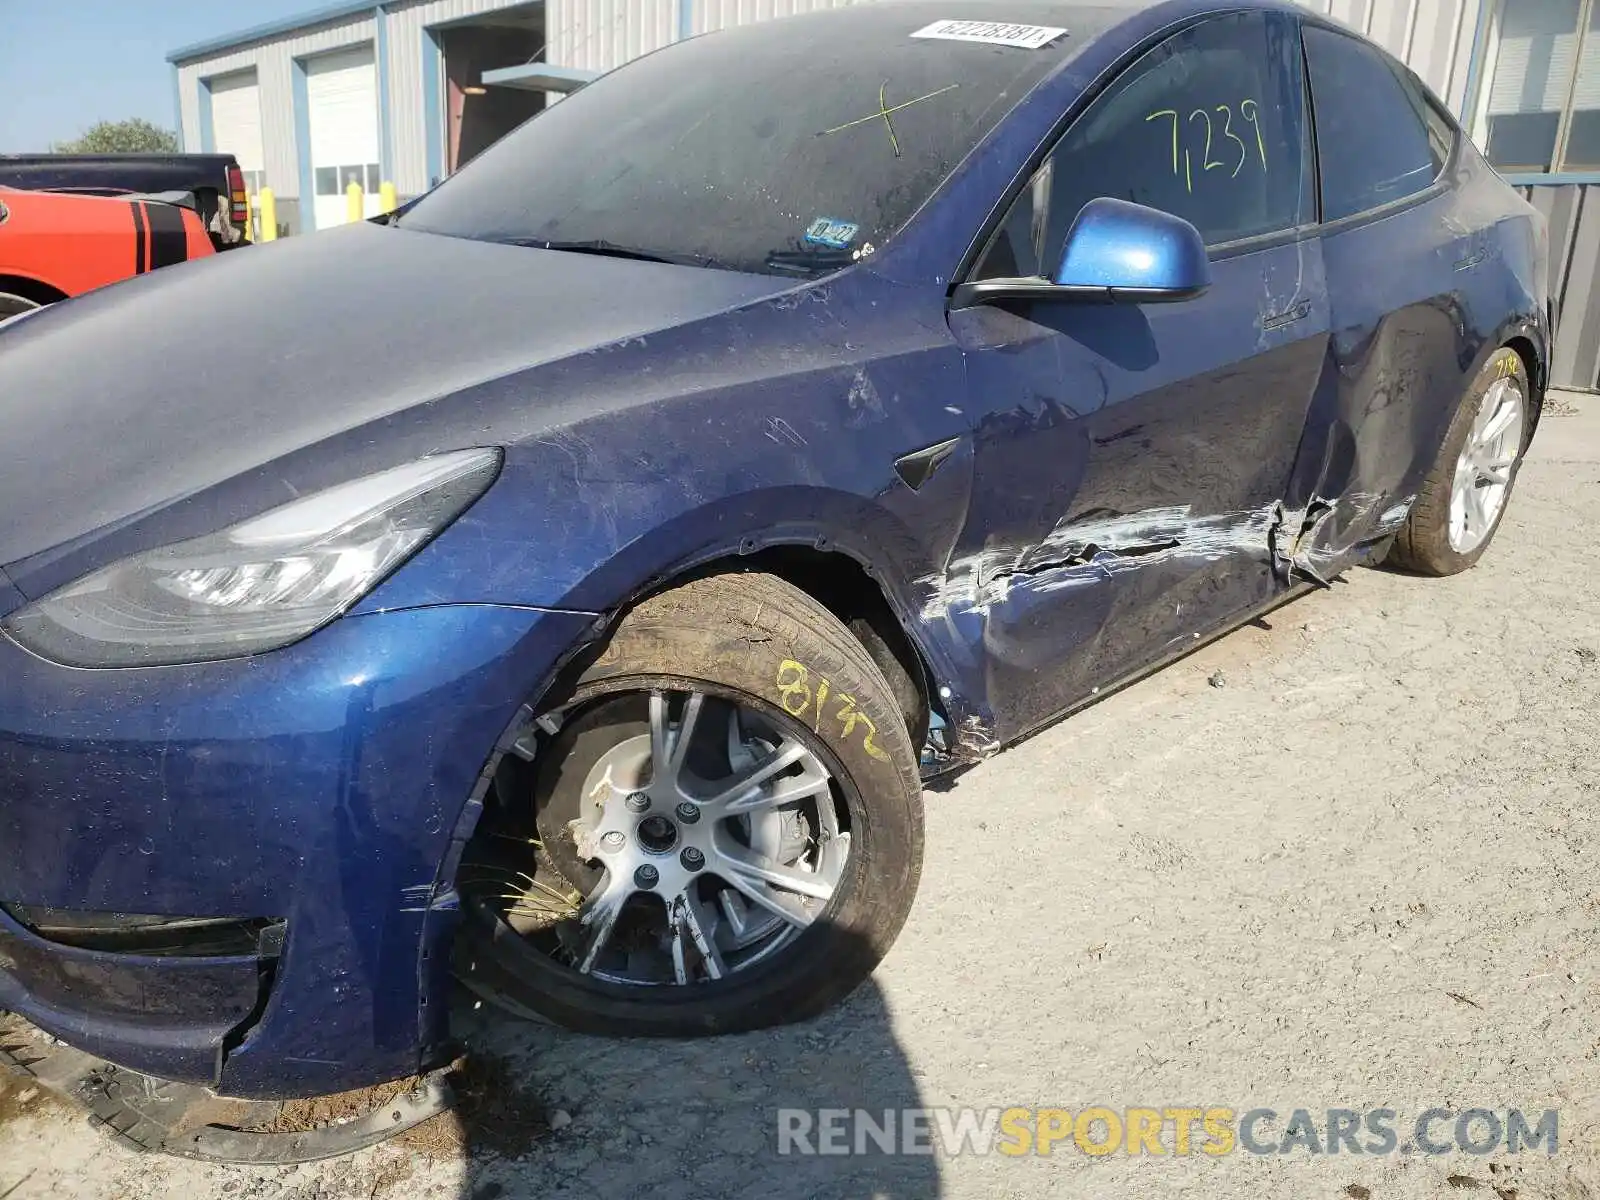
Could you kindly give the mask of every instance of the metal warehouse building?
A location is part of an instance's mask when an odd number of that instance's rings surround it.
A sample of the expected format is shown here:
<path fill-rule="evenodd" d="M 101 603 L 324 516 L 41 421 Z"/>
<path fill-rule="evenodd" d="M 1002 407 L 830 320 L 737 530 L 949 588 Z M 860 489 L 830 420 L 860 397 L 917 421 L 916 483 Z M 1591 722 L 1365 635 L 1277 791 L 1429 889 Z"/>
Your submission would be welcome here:
<path fill-rule="evenodd" d="M 348 183 L 360 182 L 373 210 L 380 181 L 392 181 L 403 198 L 423 191 L 523 120 L 595 75 L 680 38 L 735 25 L 852 2 L 838 0 L 359 0 L 171 53 L 181 138 L 187 150 L 227 150 L 239 156 L 252 192 L 269 185 L 278 197 L 279 222 L 297 233 L 344 222 Z M 1600 261 L 1600 43 L 1600 0 L 1301 0 L 1365 33 L 1408 63 L 1448 102 L 1502 173 L 1526 189 L 1551 223 L 1553 268 L 1563 310 L 1555 364 L 1556 382 L 1590 389 L 1600 384 L 1600 307 L 1590 288 Z M 974 7 L 998 13 L 1001 0 L 974 0 Z"/>

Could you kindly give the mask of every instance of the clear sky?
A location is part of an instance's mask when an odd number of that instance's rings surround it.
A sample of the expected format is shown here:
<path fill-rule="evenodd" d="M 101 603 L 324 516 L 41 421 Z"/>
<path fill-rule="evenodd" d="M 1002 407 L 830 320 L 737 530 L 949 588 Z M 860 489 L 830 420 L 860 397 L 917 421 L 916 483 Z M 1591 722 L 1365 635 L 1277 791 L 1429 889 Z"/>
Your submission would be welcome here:
<path fill-rule="evenodd" d="M 253 0 L 223 5 L 211 0 L 0 0 L 0 153 L 46 150 L 51 142 L 72 138 L 97 121 L 143 117 L 167 129 L 176 127 L 174 88 L 166 55 L 176 48 L 324 6 L 321 0 Z"/>

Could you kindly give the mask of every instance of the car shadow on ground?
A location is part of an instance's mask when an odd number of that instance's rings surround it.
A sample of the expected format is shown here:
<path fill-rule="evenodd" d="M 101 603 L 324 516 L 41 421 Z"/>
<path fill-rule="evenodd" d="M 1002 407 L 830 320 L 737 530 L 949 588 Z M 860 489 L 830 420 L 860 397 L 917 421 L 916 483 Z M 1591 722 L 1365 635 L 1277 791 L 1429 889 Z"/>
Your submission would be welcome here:
<path fill-rule="evenodd" d="M 920 1107 L 918 1083 L 893 1031 L 892 1015 L 879 988 L 870 979 L 843 1004 L 814 1020 L 766 1031 L 693 1040 L 615 1039 L 576 1034 L 548 1025 L 509 1017 L 467 995 L 459 997 L 453 1027 L 471 1051 L 458 1085 L 461 1101 L 457 1113 L 408 1136 L 407 1149 L 466 1160 L 460 1200 L 648 1196 L 652 1200 L 708 1198 L 920 1200 L 940 1194 L 939 1158 L 927 1153 L 886 1153 L 872 1139 L 863 1139 L 863 1153 L 809 1154 L 806 1148 L 822 1148 L 816 1125 L 821 1109 L 868 1110 L 877 1123 L 892 1109 L 898 1140 L 902 1111 Z M 791 1129 L 811 1131 L 807 1140 L 780 1139 L 781 1120 Z M 844 1122 L 843 1145 L 854 1152 L 853 1124 Z M 403 1183 L 390 1194 L 407 1194 Z"/>

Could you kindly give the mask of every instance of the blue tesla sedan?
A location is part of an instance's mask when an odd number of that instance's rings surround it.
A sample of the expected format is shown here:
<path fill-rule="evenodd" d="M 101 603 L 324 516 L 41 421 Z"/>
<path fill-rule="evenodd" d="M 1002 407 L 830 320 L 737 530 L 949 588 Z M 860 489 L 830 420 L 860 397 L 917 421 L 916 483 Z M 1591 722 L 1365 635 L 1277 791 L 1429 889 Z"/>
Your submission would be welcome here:
<path fill-rule="evenodd" d="M 1413 74 L 1365 41 L 1286 2 L 1175 0 L 1139 6 L 892 0 L 697 37 L 636 61 L 553 106 L 396 216 L 163 271 L 6 323 L 0 341 L 0 1005 L 115 1063 L 247 1098 L 329 1092 L 424 1070 L 453 1054 L 446 1009 L 452 973 L 502 1006 L 594 1032 L 671 1036 L 743 1029 L 817 1013 L 866 978 L 903 925 L 921 874 L 923 777 L 967 765 L 1354 564 L 1386 561 L 1425 577 L 1471 568 L 1500 524 L 1543 401 L 1551 339 L 1544 227 Z M 190 332 L 219 295 L 247 296 L 256 316 L 245 342 L 224 358 Z"/>

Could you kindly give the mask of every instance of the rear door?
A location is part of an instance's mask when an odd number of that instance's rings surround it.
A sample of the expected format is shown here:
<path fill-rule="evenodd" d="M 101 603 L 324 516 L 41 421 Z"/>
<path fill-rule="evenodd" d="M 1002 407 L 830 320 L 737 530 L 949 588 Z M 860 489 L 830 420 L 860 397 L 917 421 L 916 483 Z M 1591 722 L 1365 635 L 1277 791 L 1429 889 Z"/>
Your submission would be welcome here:
<path fill-rule="evenodd" d="M 1347 566 L 1400 524 L 1443 439 L 1478 347 L 1465 300 L 1491 252 L 1484 224 L 1451 183 L 1457 160 L 1455 126 L 1411 73 L 1371 44 L 1335 29 L 1307 23 L 1304 35 L 1316 130 L 1324 225 L 1323 244 L 1332 311 L 1332 368 L 1317 398 L 1287 499 L 1305 518 L 1301 560 L 1324 576 Z"/>
<path fill-rule="evenodd" d="M 1298 23 L 1284 14 L 1255 12 L 1208 19 L 1170 37 L 1127 68 L 1077 119 L 1009 210 L 971 279 L 1053 273 L 1070 226 L 1089 199 L 1110 195 L 1174 213 L 1196 224 L 1211 249 L 1213 286 L 1197 299 L 1168 305 L 1059 300 L 953 311 L 950 326 L 966 353 L 975 442 L 973 499 L 945 590 L 960 639 L 983 647 L 999 734 L 1010 737 L 1090 696 L 1096 689 L 1172 654 L 1274 595 L 1269 537 L 1325 358 L 1329 317 L 1316 222 Z"/>

